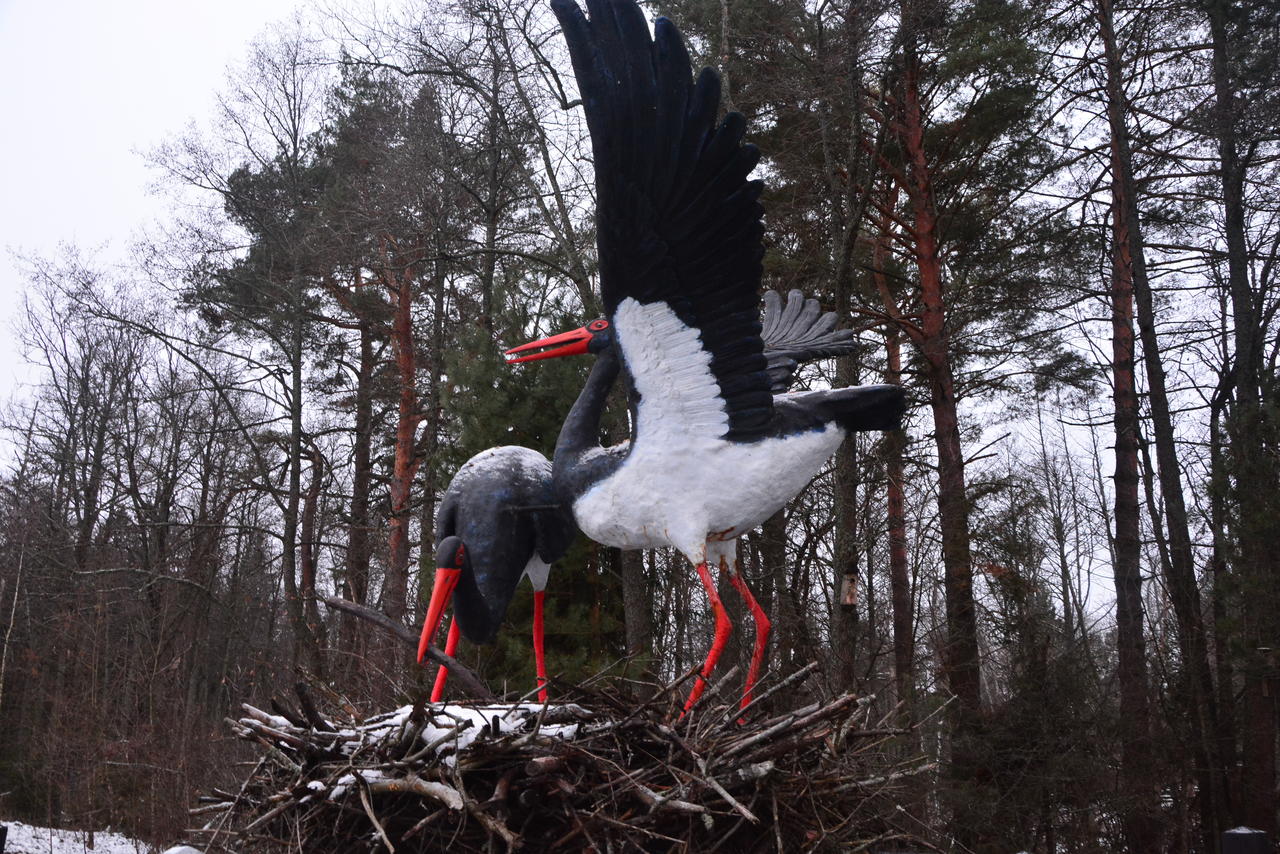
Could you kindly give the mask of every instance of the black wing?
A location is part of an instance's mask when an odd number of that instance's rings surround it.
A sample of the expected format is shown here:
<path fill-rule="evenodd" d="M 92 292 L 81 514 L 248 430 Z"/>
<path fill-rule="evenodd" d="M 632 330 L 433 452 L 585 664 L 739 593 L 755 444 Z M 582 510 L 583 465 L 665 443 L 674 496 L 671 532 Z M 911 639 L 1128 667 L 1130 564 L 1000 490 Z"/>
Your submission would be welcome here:
<path fill-rule="evenodd" d="M 856 348 L 853 330 L 836 330 L 837 316 L 835 312 L 823 313 L 818 300 L 806 297 L 798 290 L 790 291 L 784 306 L 778 293 L 771 290 L 764 293 L 764 316 L 762 324 L 762 334 L 772 394 L 785 393 L 790 387 L 798 364 L 815 359 L 847 354 Z"/>
<path fill-rule="evenodd" d="M 704 69 L 694 83 L 689 56 L 678 30 L 668 19 L 658 18 L 652 40 L 643 14 L 633 0 L 587 0 L 589 20 L 572 0 L 551 0 L 569 46 L 592 140 L 597 186 L 597 220 L 602 299 L 610 318 L 627 297 L 643 305 L 665 302 L 684 324 L 697 330 L 729 418 L 727 437 L 746 440 L 765 433 L 773 412 L 760 332 L 758 295 L 763 254 L 760 197 L 763 183 L 746 179 L 760 157 L 754 147 L 742 143 L 746 120 L 732 112 L 717 124 L 721 84 L 715 71 Z"/>

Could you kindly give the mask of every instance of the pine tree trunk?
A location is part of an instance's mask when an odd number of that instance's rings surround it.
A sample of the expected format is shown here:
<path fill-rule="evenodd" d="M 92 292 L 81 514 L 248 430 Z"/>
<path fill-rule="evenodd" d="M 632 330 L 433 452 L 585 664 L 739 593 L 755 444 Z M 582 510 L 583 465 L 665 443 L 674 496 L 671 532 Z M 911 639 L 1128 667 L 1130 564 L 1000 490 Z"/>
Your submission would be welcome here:
<path fill-rule="evenodd" d="M 1155 851 L 1159 846 L 1158 802 L 1151 770 L 1151 731 L 1142 608 L 1138 445 L 1139 407 L 1135 377 L 1135 342 L 1133 324 L 1132 252 L 1126 198 L 1129 187 L 1119 178 L 1125 171 L 1119 160 L 1119 148 L 1112 146 L 1112 360 L 1115 438 L 1114 517 L 1115 529 L 1113 571 L 1115 581 L 1121 751 L 1121 787 L 1130 800 L 1123 820 L 1126 841 L 1132 851 Z M 1119 69 L 1112 18 L 1111 0 L 1098 0 L 1098 17 L 1106 56 L 1108 111 L 1113 123 L 1122 122 Z"/>
<path fill-rule="evenodd" d="M 1235 529 L 1237 548 L 1234 573 L 1241 593 L 1242 652 L 1239 669 L 1243 677 L 1240 803 L 1237 819 L 1274 837 L 1276 829 L 1276 691 L 1278 687 L 1272 655 L 1280 640 L 1280 599 L 1274 590 L 1280 563 L 1274 547 L 1275 521 L 1280 510 L 1274 496 L 1280 472 L 1265 450 L 1269 429 L 1261 394 L 1262 339 L 1265 334 L 1249 277 L 1244 190 L 1246 171 L 1237 131 L 1239 107 L 1232 74 L 1232 53 L 1227 27 L 1235 5 L 1219 0 L 1206 0 L 1205 6 L 1210 26 L 1215 103 L 1214 113 L 1223 204 L 1223 228 L 1227 250 L 1227 276 L 1233 324 L 1232 406 L 1227 421 L 1230 470 L 1237 510 Z"/>
<path fill-rule="evenodd" d="M 324 477 L 323 457 L 318 449 L 312 448 L 309 457 L 311 465 L 311 479 L 304 497 L 302 508 L 300 538 L 300 594 L 303 606 L 303 614 L 307 627 L 308 647 L 313 657 L 310 663 L 314 675 L 323 677 L 325 671 L 323 653 L 325 637 L 325 627 L 319 613 L 316 587 L 318 539 L 316 530 L 320 495 Z"/>
<path fill-rule="evenodd" d="M 425 401 L 425 425 L 422 438 L 420 458 L 426 463 L 422 467 L 420 524 L 420 543 L 418 563 L 420 597 L 425 597 L 435 571 L 435 547 L 438 537 L 435 524 L 439 469 L 439 439 L 442 427 L 442 384 L 444 380 L 444 333 L 446 302 L 446 281 L 441 262 L 437 262 L 432 283 L 432 316 L 430 350 L 427 359 L 430 380 Z M 425 610 L 426 603 L 419 602 L 418 607 Z"/>
<path fill-rule="evenodd" d="M 1178 624 L 1183 663 L 1183 680 L 1197 765 L 1203 839 L 1207 851 L 1216 851 L 1229 811 L 1225 774 L 1219 758 L 1215 694 L 1208 662 L 1207 638 L 1203 621 L 1166 384 L 1155 327 L 1153 298 L 1146 272 L 1143 241 L 1132 173 L 1132 157 L 1125 117 L 1120 64 L 1113 34 L 1107 52 L 1107 73 L 1108 114 L 1111 134 L 1113 183 L 1118 189 L 1114 214 L 1123 224 L 1127 266 L 1132 286 L 1148 384 L 1158 471 L 1169 547 L 1167 584 Z M 1100 12 L 1104 37 L 1109 31 L 1110 5 Z"/>
<path fill-rule="evenodd" d="M 854 437 L 848 437 L 842 444 L 835 457 L 834 560 L 832 581 L 831 646 L 827 669 L 832 690 L 837 693 L 854 691 L 857 685 L 858 603 L 859 574 L 858 570 L 857 461 L 857 446 Z M 852 356 L 840 360 L 836 376 L 836 387 L 848 387 L 857 384 L 857 374 L 851 364 Z"/>
<path fill-rule="evenodd" d="M 303 377 L 302 343 L 303 339 L 302 285 L 296 278 L 289 283 L 292 290 L 291 323 L 289 349 L 290 385 L 288 391 L 290 414 L 290 431 L 288 441 L 288 482 L 286 504 L 282 527 L 282 571 L 287 613 L 294 640 L 292 665 L 296 668 L 301 663 L 314 661 L 298 586 L 297 568 L 298 560 L 297 546 L 301 496 Z"/>
<path fill-rule="evenodd" d="M 903 707 L 904 714 L 911 715 L 914 693 L 914 612 L 907 548 L 905 500 L 905 455 L 906 437 L 904 431 L 893 431 L 885 437 L 887 478 L 887 520 L 896 699 Z M 901 384 L 901 362 L 899 333 L 894 328 L 886 337 L 888 360 L 886 383 Z"/>
<path fill-rule="evenodd" d="M 907 189 L 913 214 L 914 252 L 919 274 L 923 312 L 920 344 L 930 388 L 939 471 L 939 509 L 945 572 L 944 583 L 948 634 L 944 656 L 948 684 L 957 701 L 956 736 L 962 739 L 974 736 L 980 705 L 980 682 L 976 616 L 973 596 L 968 513 L 964 469 L 942 280 L 942 268 L 937 245 L 937 222 L 931 173 L 924 146 L 923 120 L 920 100 L 918 60 L 908 46 L 904 76 L 904 108 L 902 142 L 910 164 L 910 178 Z"/>
<path fill-rule="evenodd" d="M 419 410 L 416 391 L 416 358 L 411 316 L 412 300 L 411 274 L 407 269 L 395 274 L 389 270 L 384 274 L 395 302 L 392 337 L 399 386 L 396 435 L 392 476 L 390 484 L 389 559 L 383 590 L 383 611 L 394 620 L 403 623 L 407 614 L 407 588 L 410 558 L 409 522 L 412 484 L 419 462 L 416 444 L 417 427 L 423 416 Z"/>
<path fill-rule="evenodd" d="M 754 536 L 757 542 L 762 574 L 772 577 L 773 595 L 769 612 L 772 624 L 770 642 L 774 651 L 773 660 L 777 662 L 777 675 L 783 678 L 804 664 L 795 660 L 795 639 L 799 617 L 791 591 L 791 583 L 786 553 L 786 512 L 784 508 L 771 516 Z"/>
<path fill-rule="evenodd" d="M 371 555 L 370 542 L 371 526 L 369 512 L 369 496 L 372 477 L 373 391 L 374 356 L 372 322 L 363 318 L 360 322 L 359 360 L 356 379 L 353 450 L 352 494 L 349 512 L 348 541 L 343 580 L 345 597 L 361 606 L 367 604 Z M 367 633 L 363 621 L 344 612 L 341 617 L 342 650 L 349 656 L 348 661 L 354 666 L 366 652 Z"/>
<path fill-rule="evenodd" d="M 896 701 L 902 705 L 904 716 L 911 716 L 914 693 L 914 614 L 907 546 L 905 498 L 905 454 L 907 439 L 905 431 L 893 431 L 886 435 L 884 442 L 887 484 L 887 524 L 895 677 Z M 885 214 L 881 217 L 873 251 L 872 278 L 890 317 L 899 314 L 891 293 L 885 269 L 890 256 L 892 222 L 887 213 L 896 207 L 899 189 L 891 183 L 885 203 Z M 901 356 L 901 331 L 897 325 L 890 325 L 886 332 L 886 383 L 900 385 L 902 381 Z"/>
<path fill-rule="evenodd" d="M 908 165 L 906 187 L 912 218 L 912 249 L 919 276 L 922 313 L 917 340 L 930 393 L 938 467 L 938 500 L 944 570 L 943 583 L 947 633 L 942 655 L 943 671 L 952 696 L 950 775 L 956 800 L 949 824 L 958 842 L 975 850 L 985 850 L 990 833 L 986 820 L 990 771 L 985 765 L 982 737 L 980 664 L 964 465 L 939 248 L 933 177 L 925 146 L 919 59 L 913 44 L 920 11 L 904 4 L 902 121 L 898 133 Z"/>
<path fill-rule="evenodd" d="M 618 568 L 622 583 L 624 626 L 627 656 L 634 656 L 635 663 L 639 668 L 639 678 L 646 680 L 653 676 L 651 665 L 653 658 L 653 639 L 652 598 L 645 570 L 642 550 L 618 551 Z"/>

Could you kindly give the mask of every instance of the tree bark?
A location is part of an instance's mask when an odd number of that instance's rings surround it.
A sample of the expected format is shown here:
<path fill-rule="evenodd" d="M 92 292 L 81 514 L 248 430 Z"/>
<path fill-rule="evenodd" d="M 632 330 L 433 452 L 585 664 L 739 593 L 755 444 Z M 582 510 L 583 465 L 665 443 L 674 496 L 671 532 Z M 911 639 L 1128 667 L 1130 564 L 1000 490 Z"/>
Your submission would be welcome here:
<path fill-rule="evenodd" d="M 771 638 L 779 677 L 784 678 L 803 665 L 797 662 L 795 649 L 797 625 L 800 618 L 796 608 L 786 551 L 786 512 L 784 507 L 770 517 L 753 537 L 757 540 L 762 571 L 766 575 L 772 575 L 773 598 L 770 613 L 772 623 Z"/>
<path fill-rule="evenodd" d="M 392 340 L 399 387 L 393 469 L 390 485 L 389 557 L 382 602 L 384 612 L 394 620 L 403 622 L 407 614 L 407 593 L 410 558 L 410 511 L 412 486 L 420 459 L 416 443 L 417 429 L 422 417 L 418 403 L 416 387 L 417 364 L 412 325 L 412 273 L 408 265 L 397 271 L 388 266 L 383 273 L 385 282 L 394 301 Z"/>
<path fill-rule="evenodd" d="M 287 495 L 282 524 L 282 571 L 287 614 L 294 637 L 292 667 L 297 668 L 302 662 L 313 663 L 315 659 L 298 588 L 298 554 L 297 547 L 301 497 L 303 385 L 303 286 L 299 276 L 295 275 L 289 283 L 291 294 L 289 352 L 290 383 L 287 390 L 290 413 L 290 430 L 287 443 L 288 475 Z"/>
<path fill-rule="evenodd" d="M 362 318 L 359 324 L 360 343 L 355 392 L 352 487 L 348 529 L 348 542 L 344 568 L 343 586 L 346 599 L 361 605 L 367 605 L 371 554 L 370 541 L 371 529 L 369 499 L 372 477 L 374 334 L 372 319 Z M 342 648 L 353 666 L 367 651 L 367 635 L 363 621 L 343 611 L 342 618 Z"/>
<path fill-rule="evenodd" d="M 917 267 L 922 316 L 911 337 L 921 353 L 923 371 L 929 387 L 938 465 L 938 502 L 944 571 L 943 584 L 947 633 L 942 652 L 943 673 L 954 700 L 950 710 L 951 732 L 949 774 L 955 797 L 949 825 L 958 842 L 974 850 L 985 850 L 991 837 L 981 805 L 988 797 L 992 774 L 984 759 L 979 648 L 974 596 L 967 492 L 943 278 L 933 175 L 926 148 L 921 83 L 921 66 L 915 41 L 922 11 L 904 2 L 902 10 L 903 29 L 901 117 L 895 128 L 907 165 L 903 183 L 910 209 L 911 251 Z"/>
<path fill-rule="evenodd" d="M 317 522 L 320 496 L 324 478 L 324 459 L 318 448 L 310 447 L 308 455 L 311 466 L 311 479 L 303 501 L 300 534 L 300 595 L 303 603 L 304 617 L 308 629 L 309 645 L 314 657 L 311 663 L 313 672 L 317 677 L 323 677 L 325 671 L 323 653 L 325 642 L 325 627 L 319 613 L 316 588 L 318 539 Z"/>
<path fill-rule="evenodd" d="M 892 614 L 896 701 L 901 704 L 904 716 L 911 716 L 914 691 L 914 619 L 910 572 L 907 554 L 905 499 L 905 452 L 907 441 L 905 430 L 887 433 L 884 442 L 887 484 L 887 522 L 891 608 Z M 892 296 L 886 271 L 890 256 L 892 222 L 885 212 L 879 220 L 872 257 L 872 279 L 890 317 L 898 313 Z M 885 331 L 886 359 L 885 383 L 902 384 L 901 343 L 902 331 L 896 323 L 890 323 Z M 886 213 L 896 206 L 899 189 L 890 181 L 885 206 Z"/>
<path fill-rule="evenodd" d="M 636 550 L 618 552 L 618 566 L 622 585 L 626 650 L 627 656 L 633 656 L 640 669 L 639 677 L 646 680 L 652 677 L 653 647 L 653 622 L 651 609 L 653 605 L 650 586 L 646 577 L 642 551 Z"/>
<path fill-rule="evenodd" d="M 1275 836 L 1276 827 L 1276 691 L 1278 687 L 1273 656 L 1280 638 L 1279 598 L 1274 590 L 1280 563 L 1274 544 L 1276 515 L 1280 510 L 1274 497 L 1279 470 L 1264 448 L 1270 429 L 1261 393 L 1262 341 L 1266 332 L 1249 278 L 1245 185 L 1247 162 L 1242 155 L 1238 128 L 1240 105 L 1231 63 L 1233 53 L 1228 26 L 1236 5 L 1219 0 L 1204 0 L 1211 35 L 1215 130 L 1217 135 L 1227 269 L 1233 331 L 1232 404 L 1226 423 L 1230 449 L 1229 466 L 1234 487 L 1236 556 L 1234 574 L 1241 593 L 1241 656 L 1239 670 L 1243 678 L 1240 801 L 1236 820 Z"/>
<path fill-rule="evenodd" d="M 1133 286 L 1131 233 L 1126 204 L 1128 188 L 1120 176 L 1125 174 L 1118 147 L 1112 145 L 1112 278 L 1111 282 L 1112 366 L 1115 444 L 1113 577 L 1115 581 L 1121 753 L 1121 786 L 1130 799 L 1123 820 L 1125 839 L 1131 851 L 1153 851 L 1159 849 L 1158 801 L 1151 765 L 1150 719 L 1143 624 L 1140 563 L 1141 555 L 1138 447 L 1139 407 L 1135 377 L 1135 340 L 1133 328 Z M 1119 105 L 1121 79 L 1113 26 L 1111 0 L 1098 0 L 1097 12 L 1106 60 L 1108 112 L 1113 121 L 1124 121 Z"/>
<path fill-rule="evenodd" d="M 908 34 L 905 49 L 903 116 L 901 140 L 909 162 L 909 178 L 906 188 L 913 216 L 914 251 L 920 282 L 923 315 L 920 326 L 920 346 L 929 383 L 939 470 L 939 507 L 944 565 L 944 584 L 948 633 L 944 654 L 944 666 L 950 690 L 956 698 L 956 736 L 962 740 L 975 735 L 980 707 L 980 679 L 976 616 L 972 587 L 972 566 L 963 455 L 959 427 L 937 233 L 937 221 L 931 172 L 925 148 L 918 61 Z"/>
<path fill-rule="evenodd" d="M 896 699 L 902 706 L 905 715 L 911 715 L 914 693 L 914 612 L 907 548 L 905 500 L 905 460 L 906 435 L 904 431 L 893 431 L 885 437 L 887 480 L 887 520 Z M 886 335 L 887 358 L 886 383 L 901 384 L 900 335 L 894 327 Z"/>
<path fill-rule="evenodd" d="M 420 458 L 424 461 L 422 483 L 422 504 L 420 516 L 421 542 L 419 550 L 418 570 L 420 589 L 434 574 L 435 545 L 438 539 L 435 526 L 437 483 L 439 468 L 438 452 L 442 418 L 442 384 L 444 375 L 444 329 L 446 305 L 446 279 L 440 262 L 436 262 L 432 285 L 432 312 L 430 350 L 427 361 L 430 378 L 425 404 L 426 425 L 421 438 Z"/>
<path fill-rule="evenodd" d="M 1157 463 L 1169 548 L 1167 583 L 1178 625 L 1183 664 L 1183 685 L 1190 713 L 1190 725 L 1196 758 L 1203 840 L 1207 851 L 1216 851 L 1230 811 L 1225 776 L 1219 757 L 1215 693 L 1208 661 L 1208 652 L 1169 403 L 1154 316 L 1153 297 L 1145 266 L 1145 252 L 1132 172 L 1132 157 L 1126 120 L 1120 60 L 1110 25 L 1109 0 L 1099 0 L 1099 17 L 1103 33 L 1107 67 L 1107 108 L 1111 135 L 1113 191 L 1116 195 L 1113 213 L 1123 240 L 1116 243 L 1126 254 L 1124 275 L 1131 281 L 1148 385 Z"/>
<path fill-rule="evenodd" d="M 859 634 L 857 597 L 859 577 L 858 568 L 857 459 L 856 439 L 849 437 L 842 444 L 836 455 L 835 469 L 834 546 L 834 560 L 832 569 L 831 652 L 827 670 L 832 690 L 837 694 L 854 691 L 857 684 L 857 643 Z M 850 363 L 854 357 L 841 358 L 836 373 L 836 387 L 857 385 L 857 371 Z M 841 316 L 848 319 L 847 306 L 842 306 Z"/>

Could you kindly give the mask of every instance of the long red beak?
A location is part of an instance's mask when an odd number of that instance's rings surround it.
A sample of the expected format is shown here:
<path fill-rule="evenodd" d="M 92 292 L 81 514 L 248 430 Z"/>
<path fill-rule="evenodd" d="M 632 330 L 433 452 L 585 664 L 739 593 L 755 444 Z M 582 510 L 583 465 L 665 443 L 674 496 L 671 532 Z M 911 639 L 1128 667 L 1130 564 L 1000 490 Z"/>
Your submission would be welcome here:
<path fill-rule="evenodd" d="M 588 353 L 588 347 L 593 335 L 586 327 L 574 330 L 528 343 L 505 351 L 509 364 L 573 355 L 580 355 Z M 528 352 L 545 347 L 549 349 L 512 359 L 513 354 Z"/>
<path fill-rule="evenodd" d="M 438 630 L 445 609 L 450 601 L 462 570 L 458 568 L 439 567 L 435 575 L 433 589 L 429 606 L 418 648 L 417 660 L 421 665 L 427 649 Z"/>

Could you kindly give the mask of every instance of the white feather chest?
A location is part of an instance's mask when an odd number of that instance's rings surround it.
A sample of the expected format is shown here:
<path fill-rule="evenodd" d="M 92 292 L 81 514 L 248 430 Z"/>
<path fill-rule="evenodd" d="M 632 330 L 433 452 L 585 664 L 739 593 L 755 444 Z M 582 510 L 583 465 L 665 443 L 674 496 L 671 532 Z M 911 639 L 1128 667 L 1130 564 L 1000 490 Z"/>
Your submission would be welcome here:
<path fill-rule="evenodd" d="M 761 524 L 807 484 L 841 443 L 845 432 L 833 423 L 819 430 L 739 444 L 722 438 L 730 423 L 710 365 L 712 356 L 702 347 L 696 330 L 685 326 L 664 303 L 641 305 L 628 298 L 614 312 L 615 332 L 641 398 L 637 417 L 635 445 L 621 466 L 574 501 L 574 515 L 583 532 L 599 543 L 626 549 L 674 546 L 692 557 L 701 554 L 708 539 L 731 539 Z"/>

